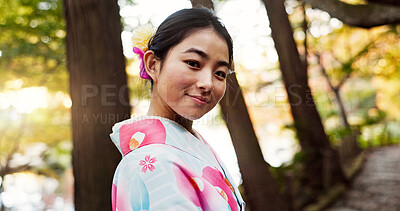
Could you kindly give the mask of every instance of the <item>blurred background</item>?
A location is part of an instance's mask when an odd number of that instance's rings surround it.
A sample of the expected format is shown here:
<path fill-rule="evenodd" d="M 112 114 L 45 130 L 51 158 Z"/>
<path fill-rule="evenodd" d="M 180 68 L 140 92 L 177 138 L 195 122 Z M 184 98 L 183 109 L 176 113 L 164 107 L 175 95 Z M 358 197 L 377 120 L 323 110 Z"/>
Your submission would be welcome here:
<path fill-rule="evenodd" d="M 72 167 L 72 152 L 73 146 L 71 120 L 72 101 L 70 96 L 69 77 L 66 52 L 66 23 L 63 13 L 64 3 L 60 0 L 0 0 L 0 210 L 74 210 L 74 179 Z M 352 139 L 360 149 L 400 143 L 400 25 L 395 23 L 381 24 L 374 26 L 351 26 L 334 17 L 329 13 L 314 6 L 318 1 L 305 1 L 287 0 L 284 5 L 289 18 L 300 59 L 308 65 L 308 83 L 325 131 L 331 146 L 344 154 L 341 159 L 347 158 L 346 147 L 341 148 L 343 140 Z M 226 26 L 233 39 L 236 76 L 242 91 L 264 160 L 269 164 L 274 178 L 282 191 L 287 190 L 287 177 L 301 170 L 302 153 L 281 71 L 278 54 L 271 33 L 270 23 L 264 3 L 256 0 L 214 0 L 213 4 L 215 12 Z M 193 7 L 189 0 L 118 0 L 122 25 L 121 37 L 126 64 L 127 81 L 132 115 L 144 115 L 149 107 L 150 86 L 139 78 L 139 61 L 132 51 L 132 33 L 140 26 L 147 24 L 158 26 L 168 15 L 180 9 Z M 222 117 L 220 107 L 216 107 L 213 111 L 195 122 L 194 126 L 216 150 L 227 165 L 237 184 L 241 184 L 243 171 L 241 174 L 229 131 Z M 369 5 L 367 1 L 347 0 L 342 2 L 351 5 Z M 400 6 L 392 6 L 400 12 Z"/>

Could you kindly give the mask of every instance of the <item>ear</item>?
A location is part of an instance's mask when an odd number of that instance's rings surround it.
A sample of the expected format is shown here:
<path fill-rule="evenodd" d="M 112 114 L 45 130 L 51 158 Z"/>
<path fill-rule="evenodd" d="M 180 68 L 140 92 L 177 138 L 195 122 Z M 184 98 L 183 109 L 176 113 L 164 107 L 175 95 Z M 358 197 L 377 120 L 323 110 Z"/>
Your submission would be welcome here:
<path fill-rule="evenodd" d="M 155 84 L 157 82 L 160 71 L 160 60 L 156 59 L 156 58 L 153 51 L 149 50 L 144 54 L 143 58 L 145 66 L 145 69 L 147 73 L 152 79 Z"/>

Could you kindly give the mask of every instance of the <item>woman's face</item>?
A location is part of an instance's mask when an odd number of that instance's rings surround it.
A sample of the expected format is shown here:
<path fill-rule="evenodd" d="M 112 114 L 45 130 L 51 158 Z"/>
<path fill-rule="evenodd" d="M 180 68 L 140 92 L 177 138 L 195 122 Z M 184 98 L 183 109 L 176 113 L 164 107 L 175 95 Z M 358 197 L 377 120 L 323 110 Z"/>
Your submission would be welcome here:
<path fill-rule="evenodd" d="M 177 45 L 170 49 L 162 65 L 157 66 L 162 69 L 157 71 L 153 79 L 153 97 L 159 98 L 157 102 L 158 110 L 163 110 L 165 116 L 172 118 L 177 114 L 187 119 L 192 120 L 198 119 L 215 107 L 215 106 L 223 96 L 226 88 L 226 78 L 229 68 L 229 56 L 228 47 L 225 40 L 218 35 L 214 30 L 210 28 L 200 29 L 192 33 Z"/>

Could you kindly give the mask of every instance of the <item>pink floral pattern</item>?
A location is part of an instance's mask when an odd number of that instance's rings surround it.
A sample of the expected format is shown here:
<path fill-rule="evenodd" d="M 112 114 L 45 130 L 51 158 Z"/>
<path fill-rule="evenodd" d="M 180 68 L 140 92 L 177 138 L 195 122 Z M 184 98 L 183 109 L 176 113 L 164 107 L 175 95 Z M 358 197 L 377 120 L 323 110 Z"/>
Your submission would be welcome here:
<path fill-rule="evenodd" d="M 112 139 L 122 154 L 123 158 L 114 175 L 112 190 L 112 211 L 133 211 L 156 210 L 172 207 L 177 208 L 173 210 L 193 210 L 212 211 L 216 210 L 233 211 L 244 210 L 244 203 L 237 189 L 225 167 L 218 157 L 204 139 L 200 138 L 204 143 L 199 143 L 197 139 L 186 131 L 176 125 L 162 119 L 154 118 L 128 121 L 113 129 Z M 191 147 L 193 143 L 198 144 L 195 149 Z M 141 147 L 155 144 L 154 147 Z M 161 189 L 154 192 L 154 188 Z"/>
<path fill-rule="evenodd" d="M 156 157 L 151 158 L 151 156 L 150 155 L 146 155 L 144 159 L 145 160 L 140 160 L 139 165 L 144 167 L 142 167 L 142 172 L 145 173 L 146 173 L 147 170 L 150 170 L 152 172 L 155 168 L 155 166 L 153 164 L 157 161 Z"/>
<path fill-rule="evenodd" d="M 113 182 L 112 187 L 112 211 L 116 211 L 116 205 L 117 191 L 117 187 Z"/>
<path fill-rule="evenodd" d="M 219 194 L 227 201 L 232 211 L 237 211 L 237 204 L 232 192 L 232 187 L 230 183 L 218 169 L 208 166 L 203 169 L 202 173 L 202 177 L 214 186 Z"/>
<path fill-rule="evenodd" d="M 145 119 L 135 122 L 126 124 L 122 126 L 119 130 L 119 135 L 120 145 L 121 151 L 124 156 L 133 150 L 137 148 L 151 144 L 165 144 L 166 136 L 166 131 L 164 126 L 159 119 Z M 135 134 L 142 133 L 143 135 L 143 140 L 138 140 L 134 139 Z"/>
<path fill-rule="evenodd" d="M 130 201 L 128 191 L 128 185 L 124 182 L 126 181 L 119 181 L 118 186 L 117 185 L 113 183 L 112 188 L 112 210 L 115 211 L 127 211 L 132 210 L 128 207 L 130 207 Z"/>
<path fill-rule="evenodd" d="M 202 176 L 197 175 L 186 166 L 176 164 L 177 169 L 175 167 L 174 172 L 176 179 L 178 188 L 183 195 L 188 199 L 196 206 L 200 208 L 205 211 L 216 210 L 215 205 L 218 204 L 218 197 L 222 197 L 229 205 L 231 211 L 238 211 L 237 203 L 234 197 L 230 187 L 230 183 L 223 175 L 218 169 L 207 166 L 202 170 Z"/>

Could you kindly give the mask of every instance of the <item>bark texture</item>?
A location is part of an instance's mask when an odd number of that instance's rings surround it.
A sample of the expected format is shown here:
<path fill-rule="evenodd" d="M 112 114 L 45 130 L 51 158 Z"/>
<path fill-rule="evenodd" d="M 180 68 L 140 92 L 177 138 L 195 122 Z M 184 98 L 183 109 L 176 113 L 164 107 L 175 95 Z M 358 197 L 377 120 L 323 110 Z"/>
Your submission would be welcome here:
<path fill-rule="evenodd" d="M 124 57 L 122 53 L 120 16 L 117 1 L 75 0 L 64 0 L 64 8 L 67 26 L 67 64 L 70 75 L 70 92 L 73 104 L 71 109 L 72 115 L 73 161 L 73 168 L 75 181 L 74 188 L 75 211 L 99 210 L 111 210 L 111 186 L 114 171 L 121 157 L 109 137 L 112 125 L 116 122 L 130 117 L 130 110 Z"/>
<path fill-rule="evenodd" d="M 395 24 L 400 23 L 400 6 L 395 6 L 387 4 L 373 3 L 374 2 L 384 2 L 384 0 L 374 0 L 369 3 L 365 5 L 355 5 L 346 3 L 339 0 L 303 0 L 303 2 L 310 4 L 313 8 L 317 8 L 323 10 L 327 12 L 333 17 L 337 18 L 347 25 L 365 28 L 369 28 L 389 24 Z M 394 0 L 391 2 L 400 2 Z"/>
<path fill-rule="evenodd" d="M 400 6 L 400 0 L 368 0 L 368 2 L 378 3 L 382 4 L 391 5 Z"/>
<path fill-rule="evenodd" d="M 337 183 L 345 182 L 346 180 L 342 171 L 337 152 L 331 148 L 329 141 L 326 135 L 318 112 L 316 108 L 308 82 L 307 68 L 301 62 L 293 36 L 293 32 L 286 13 L 283 0 L 263 0 L 268 14 L 272 31 L 272 35 L 279 58 L 281 72 L 287 93 L 292 115 L 294 119 L 294 124 L 301 147 L 304 154 L 305 170 L 304 184 L 311 188 L 313 192 L 317 193 Z"/>

